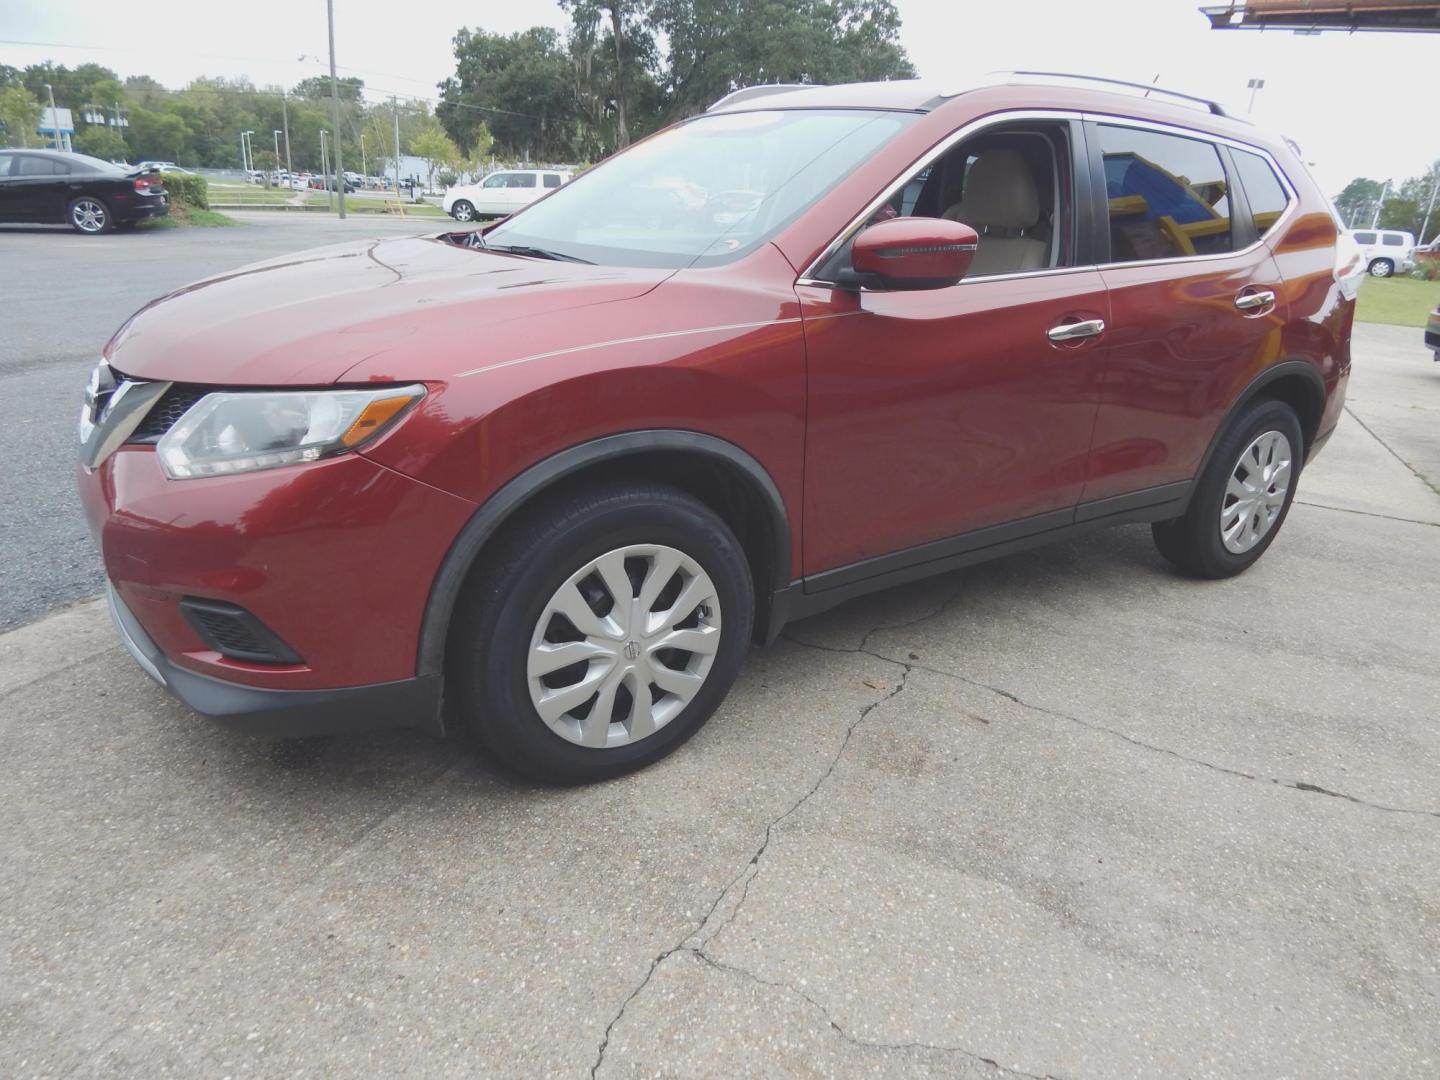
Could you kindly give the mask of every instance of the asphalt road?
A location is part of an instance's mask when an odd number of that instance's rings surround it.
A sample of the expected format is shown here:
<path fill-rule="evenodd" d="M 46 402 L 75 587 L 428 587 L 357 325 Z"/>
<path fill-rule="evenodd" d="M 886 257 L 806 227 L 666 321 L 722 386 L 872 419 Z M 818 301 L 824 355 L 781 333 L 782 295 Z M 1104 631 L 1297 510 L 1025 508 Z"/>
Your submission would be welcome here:
<path fill-rule="evenodd" d="M 1440 1072 L 1440 524 L 1433 441 L 1440 375 L 1412 330 L 1359 327 L 1351 412 L 1301 485 L 1285 530 L 1258 566 L 1233 581 L 1200 584 L 1171 575 L 1140 526 L 1101 533 L 865 599 L 791 627 L 774 649 L 753 652 L 727 704 L 677 755 L 631 778 L 571 791 L 522 785 L 461 745 L 404 733 L 269 744 L 228 733 L 192 715 L 146 679 L 117 644 L 100 605 L 86 601 L 0 637 L 0 1076 L 697 1076 L 1430 1078 Z M 54 379 L 80 378 L 92 354 L 74 349 L 48 365 L 7 362 L 30 389 L 3 398 L 7 417 Z M 14 492 L 48 520 L 69 487 L 39 480 Z M 53 555 L 32 543 L 23 573 L 48 567 Z M 52 587 L 74 596 L 84 584 L 62 574 Z M 60 422 L 26 407 L 41 434 Z M 22 331 L 38 351 L 44 319 Z"/>
<path fill-rule="evenodd" d="M 270 213 L 231 214 L 243 223 L 235 228 L 182 228 L 85 237 L 63 227 L 0 226 L 0 297 L 4 297 L 0 342 L 0 372 L 7 389 L 0 399 L 0 504 L 7 508 L 0 521 L 0 630 L 21 624 L 102 588 L 101 570 L 74 495 L 75 425 L 85 381 L 105 342 L 129 315 L 152 299 L 193 280 L 275 255 L 352 238 L 441 230 L 445 222 L 352 217 L 343 222 L 329 216 Z"/>

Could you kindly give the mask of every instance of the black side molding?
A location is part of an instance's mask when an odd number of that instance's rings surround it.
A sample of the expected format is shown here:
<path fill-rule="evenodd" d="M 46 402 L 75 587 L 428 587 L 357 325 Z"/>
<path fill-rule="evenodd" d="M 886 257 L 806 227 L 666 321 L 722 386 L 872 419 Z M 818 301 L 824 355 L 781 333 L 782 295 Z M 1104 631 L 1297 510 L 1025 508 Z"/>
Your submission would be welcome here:
<path fill-rule="evenodd" d="M 1112 525 L 1168 520 L 1184 513 L 1193 482 L 1183 481 L 1104 499 L 977 530 L 815 574 L 776 592 L 772 617 L 775 623 L 767 632 L 766 643 L 774 640 L 785 620 L 796 620 L 815 615 L 858 596 L 1027 550 Z"/>

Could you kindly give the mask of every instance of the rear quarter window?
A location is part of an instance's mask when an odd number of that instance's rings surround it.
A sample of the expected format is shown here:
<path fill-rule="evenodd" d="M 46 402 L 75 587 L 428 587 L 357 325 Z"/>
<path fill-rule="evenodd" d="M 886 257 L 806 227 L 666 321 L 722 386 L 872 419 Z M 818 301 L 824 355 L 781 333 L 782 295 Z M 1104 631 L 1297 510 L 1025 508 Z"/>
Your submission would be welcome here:
<path fill-rule="evenodd" d="M 1263 237 L 1284 212 L 1289 203 L 1289 195 L 1267 160 L 1259 155 L 1233 148 L 1232 157 L 1250 207 L 1250 212 L 1257 234 Z"/>
<path fill-rule="evenodd" d="M 1381 240 L 1382 244 L 1386 246 L 1404 246 L 1404 237 L 1397 234 L 1384 234 Z"/>

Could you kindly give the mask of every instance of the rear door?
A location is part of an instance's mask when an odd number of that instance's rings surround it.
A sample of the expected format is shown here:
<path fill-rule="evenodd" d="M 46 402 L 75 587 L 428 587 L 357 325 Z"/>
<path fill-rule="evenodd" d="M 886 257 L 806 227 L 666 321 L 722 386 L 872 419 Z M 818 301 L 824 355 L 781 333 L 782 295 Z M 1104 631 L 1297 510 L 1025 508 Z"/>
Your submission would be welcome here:
<path fill-rule="evenodd" d="M 70 169 L 68 163 L 46 154 L 29 154 L 21 153 L 16 155 L 16 160 L 12 169 L 13 201 L 19 219 L 31 221 L 63 221 L 67 201 L 66 192 Z"/>
<path fill-rule="evenodd" d="M 1082 502 L 1134 495 L 1157 502 L 1182 496 L 1231 402 L 1252 378 L 1277 358 L 1284 317 L 1279 270 L 1244 207 L 1229 147 L 1193 131 L 1098 116 L 1086 121 L 1098 215 L 1108 224 L 1109 257 L 1100 271 L 1110 293 L 1111 315 L 1100 402 Z M 1272 224 L 1284 210 L 1266 215 Z"/>

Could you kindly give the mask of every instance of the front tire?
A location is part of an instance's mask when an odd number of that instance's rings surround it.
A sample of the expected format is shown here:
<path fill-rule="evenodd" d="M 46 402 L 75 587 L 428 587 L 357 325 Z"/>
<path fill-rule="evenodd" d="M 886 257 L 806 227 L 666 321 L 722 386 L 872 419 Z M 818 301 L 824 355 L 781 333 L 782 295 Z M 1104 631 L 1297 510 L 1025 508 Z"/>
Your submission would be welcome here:
<path fill-rule="evenodd" d="M 1368 267 L 1368 271 L 1371 276 L 1379 278 L 1386 278 L 1391 276 L 1394 272 L 1394 263 L 1388 259 L 1380 258 L 1372 261 Z"/>
<path fill-rule="evenodd" d="M 1224 434 L 1198 482 L 1186 513 L 1181 518 L 1152 524 L 1152 536 L 1162 555 L 1183 573 L 1196 578 L 1216 579 L 1238 575 L 1260 558 L 1277 536 L 1292 503 L 1303 459 L 1303 434 L 1297 415 L 1287 403 L 1264 398 L 1245 409 Z"/>
<path fill-rule="evenodd" d="M 554 503 L 530 515 L 491 552 L 461 598 L 447 660 L 448 680 L 455 689 L 457 718 L 503 763 L 527 776 L 549 783 L 572 784 L 601 780 L 638 769 L 666 755 L 695 733 L 724 699 L 748 650 L 753 623 L 753 586 L 743 549 L 727 525 L 702 503 L 677 489 L 658 485 L 612 485 Z"/>
<path fill-rule="evenodd" d="M 462 199 L 452 204 L 451 213 L 454 218 L 458 221 L 465 222 L 469 222 L 476 219 L 475 207 L 469 201 Z"/>
<path fill-rule="evenodd" d="M 67 221 L 76 231 L 86 235 L 97 235 L 110 231 L 114 226 L 113 216 L 104 201 L 94 196 L 81 196 L 71 201 L 67 209 Z"/>

